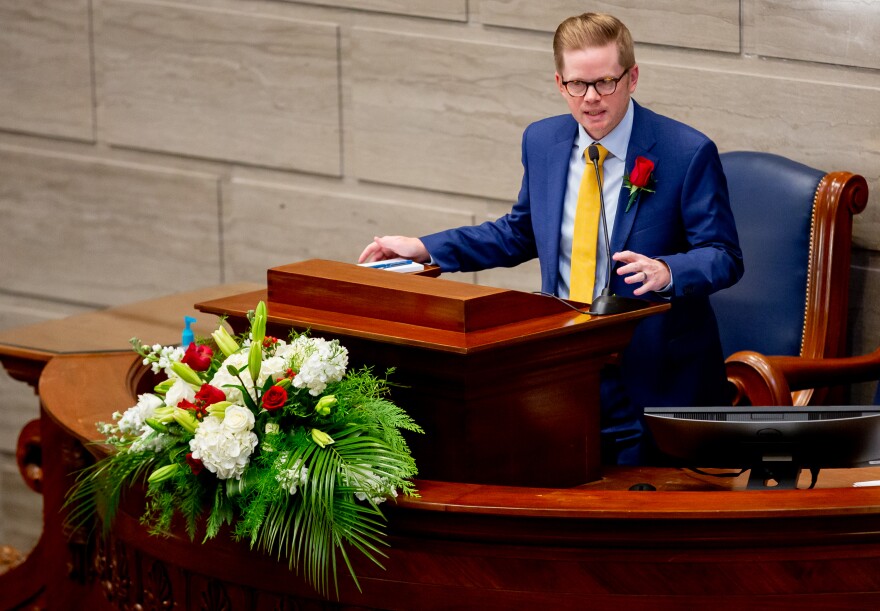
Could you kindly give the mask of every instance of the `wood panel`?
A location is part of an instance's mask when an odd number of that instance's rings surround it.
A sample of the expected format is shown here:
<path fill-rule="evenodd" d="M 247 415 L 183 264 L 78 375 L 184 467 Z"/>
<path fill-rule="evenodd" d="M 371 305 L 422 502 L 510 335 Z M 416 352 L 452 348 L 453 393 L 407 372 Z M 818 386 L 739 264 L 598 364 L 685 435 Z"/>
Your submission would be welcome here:
<path fill-rule="evenodd" d="M 339 602 L 321 599 L 275 559 L 254 552 L 222 536 L 203 545 L 181 536 L 150 538 L 138 523 L 142 500 L 137 493 L 129 496 L 109 539 L 92 547 L 87 565 L 101 569 L 75 584 L 63 574 L 49 574 L 50 585 L 61 579 L 70 601 L 89 601 L 89 608 L 108 609 L 140 604 L 201 608 L 212 601 L 222 608 L 227 600 L 237 609 L 262 609 L 284 604 L 333 609 L 350 606 L 367 609 L 582 609 L 586 605 L 635 609 L 718 608 L 871 608 L 880 603 L 880 488 L 839 487 L 813 490 L 742 491 L 739 483 L 719 483 L 672 469 L 620 469 L 608 472 L 601 482 L 565 490 L 495 486 L 418 480 L 419 498 L 402 499 L 387 508 L 390 530 L 388 556 L 382 569 L 358 558 L 354 560 L 362 591 L 346 578 L 340 582 Z M 133 400 L 136 392 L 131 357 L 120 354 L 57 357 L 47 367 L 42 387 L 50 425 L 80 440 L 92 423 Z M 880 478 L 880 469 L 825 472 L 819 486 L 849 486 L 854 480 Z M 636 480 L 655 482 L 656 492 L 632 492 L 621 488 Z M 118 381 L 89 392 L 89 378 Z"/>

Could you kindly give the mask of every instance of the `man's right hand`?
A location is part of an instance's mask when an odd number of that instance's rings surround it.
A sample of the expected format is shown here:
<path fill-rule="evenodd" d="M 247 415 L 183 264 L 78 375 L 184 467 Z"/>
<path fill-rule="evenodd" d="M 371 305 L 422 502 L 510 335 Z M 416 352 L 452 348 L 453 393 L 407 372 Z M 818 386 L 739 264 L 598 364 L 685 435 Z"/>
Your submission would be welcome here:
<path fill-rule="evenodd" d="M 366 263 L 401 257 L 420 263 L 426 263 L 430 261 L 430 255 L 420 239 L 402 236 L 385 236 L 376 238 L 365 248 L 358 259 L 358 263 Z"/>

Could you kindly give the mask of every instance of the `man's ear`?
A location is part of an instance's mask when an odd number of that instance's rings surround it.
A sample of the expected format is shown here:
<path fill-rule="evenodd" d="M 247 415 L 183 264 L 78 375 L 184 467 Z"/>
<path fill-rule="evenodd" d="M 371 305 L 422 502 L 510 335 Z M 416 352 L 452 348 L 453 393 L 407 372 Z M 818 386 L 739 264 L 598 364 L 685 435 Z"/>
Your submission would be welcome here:
<path fill-rule="evenodd" d="M 555 78 L 557 86 L 561 94 L 565 95 L 566 93 L 565 87 L 563 84 L 563 80 L 561 76 L 557 71 L 555 74 Z"/>
<path fill-rule="evenodd" d="M 637 85 L 639 74 L 639 68 L 637 63 L 629 71 L 630 79 L 629 92 L 634 93 Z"/>

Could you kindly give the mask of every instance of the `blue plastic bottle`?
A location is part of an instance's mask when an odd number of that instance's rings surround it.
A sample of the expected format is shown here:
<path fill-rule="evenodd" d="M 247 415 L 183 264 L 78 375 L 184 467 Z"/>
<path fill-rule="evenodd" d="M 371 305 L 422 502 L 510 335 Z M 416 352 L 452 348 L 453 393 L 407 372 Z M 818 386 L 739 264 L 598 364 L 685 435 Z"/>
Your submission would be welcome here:
<path fill-rule="evenodd" d="M 184 319 L 185 323 L 185 327 L 182 333 L 181 346 L 184 348 L 188 348 L 190 344 L 195 341 L 194 334 L 191 328 L 191 324 L 196 322 L 196 318 L 189 316 L 185 316 Z"/>

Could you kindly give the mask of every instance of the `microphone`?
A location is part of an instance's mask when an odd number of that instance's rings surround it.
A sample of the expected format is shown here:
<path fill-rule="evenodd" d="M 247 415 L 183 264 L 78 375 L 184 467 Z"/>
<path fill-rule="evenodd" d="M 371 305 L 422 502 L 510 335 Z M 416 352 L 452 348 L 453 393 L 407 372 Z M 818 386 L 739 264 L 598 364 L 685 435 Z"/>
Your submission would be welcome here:
<path fill-rule="evenodd" d="M 600 294 L 593 300 L 589 314 L 594 315 L 601 315 L 618 314 L 637 310 L 650 306 L 649 302 L 645 300 L 618 296 L 611 294 L 610 287 L 612 268 L 612 257 L 605 208 L 602 178 L 599 169 L 599 150 L 595 143 L 588 146 L 588 156 L 593 165 L 598 186 L 600 205 L 600 222 L 603 232 L 606 255 L 607 269 L 605 284 Z"/>

